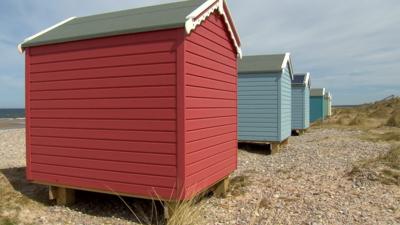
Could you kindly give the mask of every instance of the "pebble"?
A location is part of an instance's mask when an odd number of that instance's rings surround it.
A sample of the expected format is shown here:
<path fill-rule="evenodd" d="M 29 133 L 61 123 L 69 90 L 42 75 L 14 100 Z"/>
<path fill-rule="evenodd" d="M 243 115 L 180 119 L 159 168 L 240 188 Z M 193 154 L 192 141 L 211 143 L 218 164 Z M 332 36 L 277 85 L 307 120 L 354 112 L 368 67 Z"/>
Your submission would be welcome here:
<path fill-rule="evenodd" d="M 347 174 L 352 168 L 354 163 L 363 160 L 376 157 L 390 149 L 390 144 L 369 142 L 358 139 L 363 131 L 356 131 L 332 129 L 312 129 L 304 135 L 290 138 L 290 144 L 279 153 L 274 155 L 270 155 L 239 150 L 238 168 L 231 177 L 244 176 L 249 177 L 250 182 L 243 187 L 243 194 L 238 196 L 229 193 L 225 199 L 212 197 L 203 199 L 197 206 L 202 211 L 200 224 L 212 225 L 219 224 L 249 224 L 251 219 L 254 224 L 308 224 L 313 225 L 336 224 L 399 224 L 400 187 L 396 186 L 384 185 L 376 181 L 367 185 L 361 182 L 352 181 Z M 135 218 L 118 198 L 110 198 L 104 195 L 79 202 L 71 207 L 64 207 L 54 206 L 49 203 L 39 203 L 33 200 L 23 206 L 30 215 L 20 219 L 21 224 L 108 224 L 112 225 L 127 224 L 137 224 Z M 13 130 L 0 130 L 0 169 L 25 167 L 25 133 L 23 128 Z M 134 210 L 142 208 L 143 202 L 133 200 L 131 204 Z M 38 185 L 32 185 L 30 192 L 38 191 Z M 13 211 L 0 212 L 4 215 L 15 215 Z M 25 182 L 25 176 L 12 179 L 20 179 L 21 184 Z M 262 201 L 265 206 L 260 206 Z"/>

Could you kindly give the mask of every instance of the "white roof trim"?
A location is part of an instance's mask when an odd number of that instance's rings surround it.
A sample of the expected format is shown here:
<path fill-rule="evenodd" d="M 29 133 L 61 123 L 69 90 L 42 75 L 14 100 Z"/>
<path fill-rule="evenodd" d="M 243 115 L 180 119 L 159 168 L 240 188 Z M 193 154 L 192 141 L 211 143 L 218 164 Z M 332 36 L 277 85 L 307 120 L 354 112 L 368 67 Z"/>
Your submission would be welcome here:
<path fill-rule="evenodd" d="M 285 55 L 281 68 L 284 69 L 288 63 L 290 59 L 290 53 L 285 53 Z"/>
<path fill-rule="evenodd" d="M 228 16 L 230 15 L 229 8 L 227 13 L 226 11 L 225 13 L 224 4 L 226 4 L 226 0 L 207 0 L 207 1 L 187 16 L 186 19 L 185 27 L 187 34 L 190 34 L 199 25 L 204 21 L 216 10 L 224 17 L 225 21 L 226 24 L 230 34 L 233 41 L 239 57 L 242 58 L 242 51 L 239 42 L 236 37 L 233 29 L 229 21 Z"/>
<path fill-rule="evenodd" d="M 304 82 L 306 86 L 310 88 L 311 85 L 309 85 L 310 78 L 310 74 L 308 71 L 305 76 Z"/>
<path fill-rule="evenodd" d="M 71 17 L 58 23 L 38 33 L 27 38 L 21 43 L 18 45 L 18 49 L 21 54 L 24 52 L 24 49 L 22 48 L 22 44 L 40 36 L 62 25 L 76 18 L 77 17 Z"/>
<path fill-rule="evenodd" d="M 294 73 L 290 57 L 291 54 L 289 53 L 285 53 L 285 56 L 283 62 L 281 66 L 282 70 L 283 70 L 287 67 L 285 66 L 289 64 L 290 69 L 291 73 L 291 77 L 292 81 L 294 78 Z"/>

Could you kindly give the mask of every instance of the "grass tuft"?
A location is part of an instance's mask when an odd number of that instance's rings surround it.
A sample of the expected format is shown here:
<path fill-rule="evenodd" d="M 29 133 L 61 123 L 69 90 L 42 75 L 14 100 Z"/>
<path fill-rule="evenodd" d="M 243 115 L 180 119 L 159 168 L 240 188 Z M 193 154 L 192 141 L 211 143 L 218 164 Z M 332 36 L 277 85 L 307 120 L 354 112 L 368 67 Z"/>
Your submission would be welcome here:
<path fill-rule="evenodd" d="M 174 208 L 173 206 L 173 213 L 171 217 L 167 221 L 166 225 L 195 225 L 202 224 L 201 219 L 201 207 L 197 204 L 195 204 L 199 201 L 196 198 L 186 201 L 179 202 Z"/>
<path fill-rule="evenodd" d="M 388 120 L 386 124 L 387 126 L 396 127 L 400 127 L 400 110 L 396 110 L 398 111 L 394 111 L 392 115 Z"/>
<path fill-rule="evenodd" d="M 383 155 L 376 158 L 362 161 L 353 166 L 352 172 L 350 171 L 349 175 L 353 180 L 363 182 L 367 180 L 372 181 L 378 181 L 384 184 L 389 185 L 396 185 L 400 186 L 400 146 L 394 146 L 390 151 Z"/>
<path fill-rule="evenodd" d="M 4 218 L 0 218 L 0 225 L 18 225 L 19 223 L 16 219 Z"/>

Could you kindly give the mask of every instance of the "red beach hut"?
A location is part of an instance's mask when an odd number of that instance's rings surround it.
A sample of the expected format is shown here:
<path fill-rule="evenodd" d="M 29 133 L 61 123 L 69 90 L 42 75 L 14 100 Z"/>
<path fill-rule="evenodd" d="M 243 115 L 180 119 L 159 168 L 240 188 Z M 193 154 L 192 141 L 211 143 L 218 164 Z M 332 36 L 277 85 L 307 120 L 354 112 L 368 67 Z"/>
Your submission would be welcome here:
<path fill-rule="evenodd" d="M 237 57 L 241 55 L 240 41 L 225 0 L 191 0 L 91 16 L 68 19 L 27 39 L 19 45 L 20 52 L 25 52 L 26 62 L 27 179 L 33 182 L 52 186 L 65 192 L 75 189 L 112 193 L 143 198 L 159 198 L 167 200 L 185 200 L 210 187 L 224 181 L 237 167 Z"/>

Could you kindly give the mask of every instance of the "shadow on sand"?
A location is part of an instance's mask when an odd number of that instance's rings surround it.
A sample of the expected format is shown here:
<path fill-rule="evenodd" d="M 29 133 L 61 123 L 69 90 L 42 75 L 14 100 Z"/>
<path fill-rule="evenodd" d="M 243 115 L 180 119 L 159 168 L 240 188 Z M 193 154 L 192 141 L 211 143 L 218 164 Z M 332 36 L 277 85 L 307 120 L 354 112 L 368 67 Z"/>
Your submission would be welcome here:
<path fill-rule="evenodd" d="M 270 146 L 269 144 L 259 143 L 243 143 L 239 142 L 238 147 L 241 150 L 247 151 L 247 152 L 256 154 L 267 155 L 271 155 L 271 151 Z"/>
<path fill-rule="evenodd" d="M 133 214 L 122 200 L 118 196 L 106 194 L 82 191 L 76 191 L 76 203 L 68 208 L 81 213 L 98 217 L 110 217 L 122 219 L 143 224 L 163 224 L 164 220 L 163 213 L 163 208 L 160 202 L 156 201 L 133 198 L 123 197 L 124 200 L 134 212 Z M 0 171 L 5 176 L 12 186 L 14 190 L 21 193 L 28 198 L 49 207 L 54 206 L 55 202 L 48 199 L 48 187 L 43 185 L 29 183 L 26 179 L 25 174 L 25 167 L 18 168 L 2 169 Z"/>

